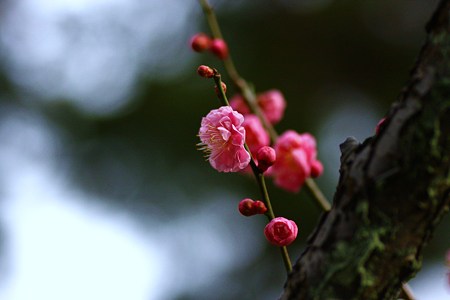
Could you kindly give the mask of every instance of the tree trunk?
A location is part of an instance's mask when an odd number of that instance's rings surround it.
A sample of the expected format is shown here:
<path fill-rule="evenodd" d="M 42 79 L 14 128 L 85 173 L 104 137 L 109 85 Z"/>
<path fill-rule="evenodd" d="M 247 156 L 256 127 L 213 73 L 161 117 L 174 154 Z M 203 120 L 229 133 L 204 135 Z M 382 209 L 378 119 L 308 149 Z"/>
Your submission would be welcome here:
<path fill-rule="evenodd" d="M 309 238 L 307 247 L 294 266 L 294 270 L 289 276 L 281 299 L 397 299 L 403 282 L 408 281 L 420 269 L 422 250 L 430 239 L 435 228 L 448 210 L 450 202 L 450 11 L 450 0 L 443 0 L 427 25 L 427 40 L 412 71 L 410 81 L 403 91 L 398 102 L 393 105 L 377 135 L 360 144 L 353 139 L 349 139 L 341 145 L 342 156 L 339 182 L 331 211 L 323 215 L 315 231 Z"/>

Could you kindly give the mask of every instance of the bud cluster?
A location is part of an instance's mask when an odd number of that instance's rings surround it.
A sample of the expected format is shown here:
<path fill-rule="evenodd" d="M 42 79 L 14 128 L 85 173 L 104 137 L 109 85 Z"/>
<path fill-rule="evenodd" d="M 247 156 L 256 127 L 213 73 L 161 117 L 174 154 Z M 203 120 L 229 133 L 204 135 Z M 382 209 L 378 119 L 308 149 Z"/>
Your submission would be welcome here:
<path fill-rule="evenodd" d="M 258 214 L 264 214 L 267 212 L 267 208 L 264 202 L 260 201 L 259 200 L 255 201 L 249 198 L 245 198 L 239 202 L 238 209 L 241 214 L 245 216 L 252 216 Z"/>
<path fill-rule="evenodd" d="M 216 38 L 212 38 L 204 33 L 196 33 L 191 39 L 190 43 L 191 47 L 194 51 L 199 52 L 209 51 L 217 57 L 223 60 L 227 58 L 229 53 L 227 43 L 222 39 Z"/>

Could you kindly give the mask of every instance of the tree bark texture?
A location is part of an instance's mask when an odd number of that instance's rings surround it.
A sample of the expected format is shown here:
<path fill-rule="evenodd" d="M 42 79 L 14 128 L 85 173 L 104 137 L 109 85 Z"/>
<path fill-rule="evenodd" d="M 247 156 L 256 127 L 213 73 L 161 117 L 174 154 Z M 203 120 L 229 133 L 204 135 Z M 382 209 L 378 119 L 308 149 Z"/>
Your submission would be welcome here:
<path fill-rule="evenodd" d="M 360 144 L 355 139 L 349 139 L 341 145 L 341 165 L 339 182 L 331 211 L 323 215 L 316 229 L 309 238 L 307 247 L 295 264 L 293 271 L 289 276 L 281 299 L 397 299 L 402 283 L 412 278 L 421 267 L 421 256 L 423 248 L 430 239 L 435 228 L 449 209 L 450 199 L 450 0 L 441 1 L 427 26 L 427 40 L 411 73 L 410 80 L 397 101 L 391 108 L 379 133 Z"/>

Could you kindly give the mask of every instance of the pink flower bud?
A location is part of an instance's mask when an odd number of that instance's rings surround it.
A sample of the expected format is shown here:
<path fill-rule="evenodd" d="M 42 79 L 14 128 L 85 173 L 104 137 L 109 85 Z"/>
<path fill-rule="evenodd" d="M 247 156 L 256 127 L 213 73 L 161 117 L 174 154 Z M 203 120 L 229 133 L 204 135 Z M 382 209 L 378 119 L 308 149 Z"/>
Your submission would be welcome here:
<path fill-rule="evenodd" d="M 267 212 L 267 208 L 264 202 L 258 200 L 253 203 L 253 208 L 256 214 L 265 214 Z"/>
<path fill-rule="evenodd" d="M 296 239 L 298 231 L 298 228 L 295 222 L 282 217 L 278 217 L 271 220 L 266 226 L 264 230 L 264 233 L 268 241 L 272 244 L 278 246 L 286 246 L 292 243 Z"/>
<path fill-rule="evenodd" d="M 207 35 L 203 33 L 197 33 L 191 38 L 190 43 L 192 49 L 197 52 L 202 52 L 209 49 L 211 45 L 212 41 L 212 39 Z"/>
<path fill-rule="evenodd" d="M 257 151 L 256 155 L 256 159 L 258 162 L 258 169 L 262 172 L 264 172 L 275 163 L 276 159 L 276 150 L 269 146 L 263 146 Z"/>
<path fill-rule="evenodd" d="M 311 164 L 311 177 L 314 178 L 319 177 L 323 172 L 323 166 L 321 162 L 317 160 L 314 160 Z"/>
<path fill-rule="evenodd" d="M 212 78 L 214 75 L 214 70 L 208 66 L 204 65 L 200 65 L 197 70 L 198 75 L 205 78 Z"/>
<path fill-rule="evenodd" d="M 221 85 L 224 92 L 225 94 L 227 90 L 227 88 L 226 84 L 222 81 L 221 80 Z M 217 96 L 221 97 L 221 95 L 220 91 L 217 86 L 216 84 L 215 87 L 214 87 L 216 95 L 219 95 Z"/>
<path fill-rule="evenodd" d="M 253 199 L 245 198 L 239 202 L 238 209 L 241 214 L 245 216 L 251 216 L 256 214 L 256 212 L 254 204 L 255 201 L 251 200 Z"/>
<path fill-rule="evenodd" d="M 210 46 L 209 50 L 216 56 L 220 59 L 226 59 L 228 56 L 228 47 L 226 43 L 223 39 L 213 39 Z"/>

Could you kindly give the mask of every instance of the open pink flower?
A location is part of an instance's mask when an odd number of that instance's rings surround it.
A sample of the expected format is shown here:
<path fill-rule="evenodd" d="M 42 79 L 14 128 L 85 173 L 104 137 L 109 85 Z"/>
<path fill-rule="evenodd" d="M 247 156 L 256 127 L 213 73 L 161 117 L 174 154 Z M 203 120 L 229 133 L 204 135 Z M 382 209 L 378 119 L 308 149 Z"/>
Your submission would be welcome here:
<path fill-rule="evenodd" d="M 279 90 L 273 89 L 260 94 L 257 97 L 257 103 L 261 108 L 265 115 L 267 119 L 271 124 L 275 124 L 279 122 L 282 118 L 284 116 L 284 112 L 286 107 L 286 102 L 282 93 Z"/>
<path fill-rule="evenodd" d="M 287 219 L 283 217 L 278 217 L 271 220 L 266 226 L 264 230 L 264 233 L 268 241 L 272 244 L 278 246 L 286 246 L 292 243 L 296 239 L 298 232 L 298 228 L 295 222 Z"/>
<path fill-rule="evenodd" d="M 308 133 L 300 134 L 292 130 L 288 130 L 279 137 L 275 145 L 275 149 L 277 158 L 274 164 L 269 170 L 269 175 L 273 176 L 276 185 L 288 191 L 294 192 L 298 192 L 304 183 L 305 180 L 312 175 L 315 177 L 319 176 L 323 171 L 323 167 L 316 157 L 317 155 L 316 143 L 314 137 Z"/>
<path fill-rule="evenodd" d="M 282 93 L 279 90 L 274 89 L 258 94 L 256 100 L 258 105 L 261 109 L 265 116 L 268 122 L 275 124 L 279 122 L 283 117 L 286 106 L 286 102 Z M 230 100 L 230 104 L 233 108 L 235 110 L 245 115 L 252 113 L 241 95 L 237 94 Z"/>
<path fill-rule="evenodd" d="M 250 154 L 244 149 L 245 137 L 245 130 L 242 125 L 244 118 L 241 114 L 235 111 L 230 106 L 223 106 L 219 108 L 212 110 L 206 117 L 202 118 L 201 125 L 199 132 L 199 136 L 201 141 L 200 145 L 202 150 L 205 150 L 208 154 L 208 159 L 212 167 L 220 172 L 236 172 L 245 168 L 250 163 Z"/>
<path fill-rule="evenodd" d="M 250 109 L 249 108 L 245 102 L 243 96 L 239 94 L 235 94 L 229 101 L 230 106 L 235 110 L 244 115 L 251 113 Z"/>
<path fill-rule="evenodd" d="M 264 128 L 259 119 L 256 115 L 250 114 L 245 115 L 243 125 L 246 131 L 246 142 L 252 154 L 256 154 L 256 153 L 261 147 L 269 145 L 270 141 L 270 138 L 267 132 Z"/>

